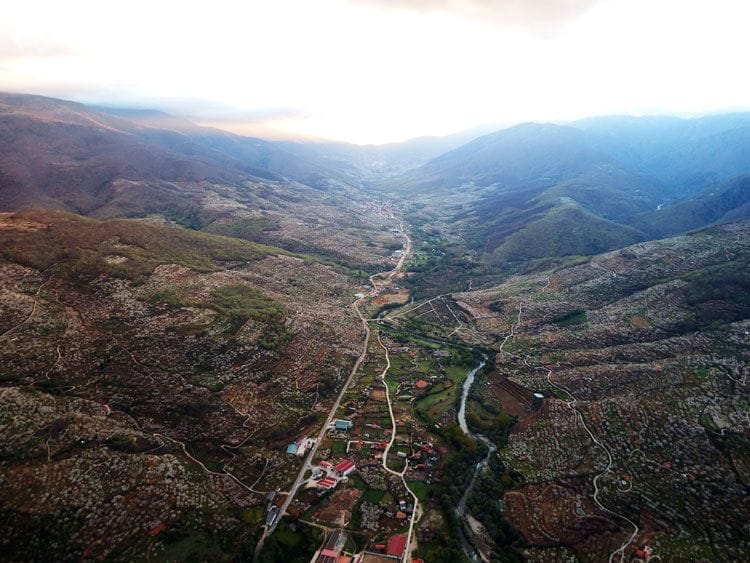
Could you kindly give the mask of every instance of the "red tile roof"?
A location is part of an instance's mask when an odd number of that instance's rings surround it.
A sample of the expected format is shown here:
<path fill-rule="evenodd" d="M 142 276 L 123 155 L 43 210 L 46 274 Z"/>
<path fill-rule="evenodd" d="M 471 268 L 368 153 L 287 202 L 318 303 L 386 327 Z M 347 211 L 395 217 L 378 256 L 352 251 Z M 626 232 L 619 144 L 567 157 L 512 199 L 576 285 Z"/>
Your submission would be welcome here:
<path fill-rule="evenodd" d="M 335 466 L 335 470 L 340 473 L 343 473 L 350 469 L 354 467 L 355 465 L 352 461 L 348 460 L 344 460 L 340 462 Z"/>
<path fill-rule="evenodd" d="M 386 552 L 389 556 L 400 557 L 403 555 L 406 545 L 406 536 L 399 535 L 391 538 L 387 545 Z"/>

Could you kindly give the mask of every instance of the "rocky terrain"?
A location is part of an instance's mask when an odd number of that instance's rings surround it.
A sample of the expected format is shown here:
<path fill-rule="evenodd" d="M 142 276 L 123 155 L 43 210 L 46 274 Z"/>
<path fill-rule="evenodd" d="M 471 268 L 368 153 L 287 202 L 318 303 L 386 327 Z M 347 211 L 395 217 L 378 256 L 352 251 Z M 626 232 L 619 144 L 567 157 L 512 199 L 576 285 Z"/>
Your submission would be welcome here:
<path fill-rule="evenodd" d="M 750 425 L 747 381 L 750 338 L 750 233 L 747 180 L 748 115 L 742 114 L 687 120 L 597 118 L 568 125 L 525 124 L 469 141 L 462 136 L 369 147 L 319 142 L 273 142 L 234 135 L 157 112 L 98 108 L 36 96 L 0 94 L 0 508 L 2 560 L 90 560 L 309 561 L 325 541 L 374 562 L 390 556 L 434 562 L 468 559 L 511 561 L 747 560 L 749 556 Z"/>
<path fill-rule="evenodd" d="M 748 417 L 748 353 L 750 342 L 750 313 L 748 265 L 750 254 L 750 224 L 744 221 L 672 239 L 642 244 L 594 257 L 582 264 L 513 279 L 490 289 L 453 295 L 459 307 L 472 318 L 476 339 L 496 350 L 495 367 L 487 379 L 506 393 L 497 393 L 506 408 L 515 408 L 519 417 L 499 458 L 523 476 L 520 484 L 502 496 L 504 518 L 519 531 L 526 545 L 524 553 L 531 560 L 546 560 L 564 546 L 581 561 L 599 561 L 624 555 L 627 561 L 648 544 L 662 560 L 744 560 L 749 554 L 747 519 L 750 478 L 750 421 Z M 513 392 L 512 384 L 544 396 L 533 407 Z"/>
<path fill-rule="evenodd" d="M 0 217 L 0 349 L 2 460 L 0 503 L 8 529 L 2 548 L 14 558 L 133 558 L 147 554 L 176 559 L 181 551 L 216 561 L 242 551 L 244 542 L 259 530 L 252 507 L 265 505 L 264 493 L 289 484 L 297 461 L 281 454 L 283 444 L 324 417 L 357 355 L 362 326 L 350 306 L 361 280 L 351 270 L 277 249 L 171 227 L 131 221 L 98 222 L 61 213 L 25 212 Z"/>

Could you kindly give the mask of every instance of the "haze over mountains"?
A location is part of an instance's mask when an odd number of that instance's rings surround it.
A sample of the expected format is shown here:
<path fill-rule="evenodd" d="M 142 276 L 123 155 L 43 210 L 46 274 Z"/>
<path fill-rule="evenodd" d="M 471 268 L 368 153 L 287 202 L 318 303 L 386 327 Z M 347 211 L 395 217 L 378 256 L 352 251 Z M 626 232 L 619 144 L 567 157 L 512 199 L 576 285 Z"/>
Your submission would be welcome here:
<path fill-rule="evenodd" d="M 471 132 L 443 139 L 426 138 L 395 145 L 363 146 L 321 142 L 273 142 L 230 134 L 158 112 L 102 109 L 43 97 L 5 94 L 0 99 L 0 123 L 4 133 L 0 141 L 0 205 L 5 210 L 37 207 L 62 209 L 96 217 L 140 216 L 162 212 L 179 221 L 199 214 L 201 183 L 222 184 L 246 191 L 261 181 L 283 194 L 291 183 L 322 191 L 369 188 L 415 199 L 426 198 L 444 202 L 446 213 L 454 214 L 476 246 L 497 262 L 599 252 L 650 238 L 672 234 L 747 215 L 748 194 L 742 176 L 750 171 L 750 114 L 730 114 L 691 119 L 660 117 L 596 117 L 565 125 L 525 123 L 464 142 Z M 538 239 L 574 225 L 569 237 L 558 244 Z M 189 225 L 204 227 L 209 218 Z"/>
<path fill-rule="evenodd" d="M 588 254 L 721 221 L 726 213 L 735 218 L 746 217 L 747 190 L 736 189 L 750 162 L 750 119 L 746 113 L 691 119 L 663 118 L 594 118 L 565 125 L 527 123 L 481 137 L 385 183 L 394 191 L 404 191 L 417 198 L 427 194 L 451 200 L 450 194 L 466 190 L 476 194 L 474 202 L 464 204 L 456 218 L 464 221 L 485 252 L 494 254 L 494 259 L 515 261 L 564 254 Z M 715 210 L 688 219 L 671 207 L 701 205 L 704 189 L 723 202 Z M 552 239 L 565 231 L 567 239 L 554 246 Z"/>
<path fill-rule="evenodd" d="M 750 561 L 750 74 L 746 72 L 748 0 L 214 0 L 131 1 L 124 7 L 90 0 L 7 0 L 0 16 L 0 561 L 208 561 L 220 563 L 641 563 Z"/>

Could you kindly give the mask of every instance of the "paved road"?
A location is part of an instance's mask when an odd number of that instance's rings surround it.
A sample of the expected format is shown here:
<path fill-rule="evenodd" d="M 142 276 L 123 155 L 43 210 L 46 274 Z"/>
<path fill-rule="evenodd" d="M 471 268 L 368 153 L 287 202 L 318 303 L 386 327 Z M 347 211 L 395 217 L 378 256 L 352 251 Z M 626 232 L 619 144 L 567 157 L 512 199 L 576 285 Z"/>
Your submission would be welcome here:
<path fill-rule="evenodd" d="M 374 283 L 375 278 L 383 277 L 387 280 L 391 280 L 402 268 L 408 255 L 411 251 L 412 242 L 401 223 L 399 229 L 405 240 L 403 253 L 396 265 L 393 269 L 385 273 L 373 274 L 369 279 L 373 287 L 369 294 L 355 301 L 353 306 L 363 326 L 365 334 L 362 350 L 339 394 L 331 409 L 327 418 L 320 430 L 315 443 L 307 455 L 304 463 L 274 521 L 270 527 L 266 527 L 255 549 L 253 561 L 257 562 L 265 541 L 273 532 L 294 498 L 305 479 L 305 473 L 311 469 L 313 459 L 326 432 L 334 417 L 345 394 L 355 377 L 360 366 L 366 357 L 371 333 L 368 320 L 362 313 L 360 306 L 376 293 L 377 289 Z"/>

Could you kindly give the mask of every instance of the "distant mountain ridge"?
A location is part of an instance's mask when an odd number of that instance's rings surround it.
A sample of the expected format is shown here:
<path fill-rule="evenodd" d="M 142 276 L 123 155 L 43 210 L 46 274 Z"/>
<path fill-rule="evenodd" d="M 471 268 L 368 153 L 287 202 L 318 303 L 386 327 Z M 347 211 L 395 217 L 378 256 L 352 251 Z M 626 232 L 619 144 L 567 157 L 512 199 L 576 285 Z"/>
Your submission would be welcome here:
<path fill-rule="evenodd" d="M 635 218 L 635 224 L 639 225 L 652 236 L 666 236 L 700 228 L 711 225 L 750 218 L 750 173 L 715 185 L 690 197 L 673 204 L 640 215 Z"/>
<path fill-rule="evenodd" d="M 267 141 L 237 136 L 215 129 L 201 127 L 159 112 L 148 112 L 149 120 L 144 119 L 145 112 L 128 116 L 126 112 L 107 112 L 90 108 L 81 104 L 37 96 L 0 94 L 0 128 L 4 133 L 0 141 L 0 171 L 5 179 L 2 188 L 6 201 L 12 201 L 14 207 L 41 205 L 46 208 L 56 203 L 75 211 L 86 213 L 99 203 L 108 184 L 120 177 L 130 180 L 163 181 L 207 181 L 237 183 L 253 178 L 277 181 L 287 178 L 323 188 L 325 181 L 337 181 L 337 172 L 300 159 Z"/>
<path fill-rule="evenodd" d="M 341 190 L 384 192 L 401 199 L 405 206 L 427 205 L 491 263 L 602 252 L 619 246 L 747 216 L 747 181 L 741 179 L 750 173 L 750 112 L 689 119 L 669 117 L 604 117 L 584 119 L 566 125 L 525 123 L 473 138 L 479 129 L 441 138 L 423 138 L 382 146 L 359 146 L 344 143 L 273 141 L 240 136 L 157 111 L 95 107 L 39 96 L 0 93 L 0 209 L 53 208 L 98 217 L 143 217 L 156 212 L 188 226 L 204 227 L 209 219 L 197 217 L 208 201 L 241 197 L 259 209 L 273 208 L 281 199 L 304 205 L 307 199 L 321 199 L 312 193 Z"/>
<path fill-rule="evenodd" d="M 571 126 L 599 136 L 599 148 L 631 166 L 668 183 L 678 185 L 683 193 L 698 190 L 709 184 L 728 179 L 747 171 L 750 161 L 750 113 L 731 113 L 688 119 L 668 117 L 618 117 L 592 118 L 574 122 Z"/>
<path fill-rule="evenodd" d="M 376 177 L 393 175 L 426 162 L 431 158 L 472 138 L 475 133 L 467 132 L 446 137 L 426 137 L 395 144 L 365 146 L 319 141 L 298 142 L 272 141 L 233 134 L 216 128 L 200 126 L 186 119 L 155 110 L 93 106 L 36 95 L 0 93 L 0 196 L 0 208 L 8 210 L 33 207 L 56 208 L 88 215 L 117 197 L 109 187 L 118 179 L 149 182 L 158 194 L 152 196 L 173 201 L 175 193 L 167 196 L 161 182 L 215 182 L 239 185 L 246 181 L 296 182 L 320 190 L 343 185 L 358 187 Z"/>
<path fill-rule="evenodd" d="M 750 114 L 730 114 L 693 119 L 613 117 L 592 118 L 565 125 L 527 123 L 485 135 L 381 184 L 382 189 L 420 201 L 440 202 L 445 213 L 456 221 L 463 236 L 496 262 L 556 255 L 592 254 L 650 238 L 669 235 L 746 215 L 747 183 L 735 182 L 722 197 L 703 195 L 703 191 L 750 172 Z M 563 221 L 566 240 L 554 245 L 547 244 L 550 224 L 560 227 L 562 218 L 575 216 L 575 221 Z M 601 220 L 608 221 L 614 237 L 592 236 L 601 230 Z M 609 239 L 611 246 L 602 248 L 601 241 Z M 579 213 L 570 212 L 577 205 Z"/>

